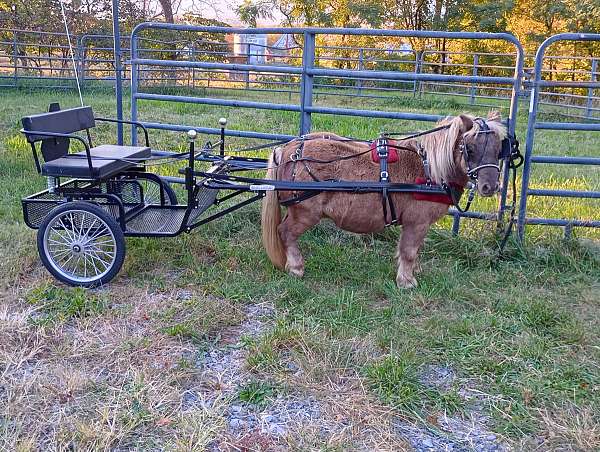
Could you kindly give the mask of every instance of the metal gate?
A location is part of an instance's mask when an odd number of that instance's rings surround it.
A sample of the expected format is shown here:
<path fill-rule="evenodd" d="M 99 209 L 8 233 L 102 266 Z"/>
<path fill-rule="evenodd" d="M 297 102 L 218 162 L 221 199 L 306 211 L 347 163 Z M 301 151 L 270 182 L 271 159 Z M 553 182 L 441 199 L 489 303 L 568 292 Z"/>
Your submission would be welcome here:
<path fill-rule="evenodd" d="M 548 122 L 538 121 L 539 107 L 541 103 L 541 93 L 544 88 L 586 88 L 588 92 L 588 99 L 592 98 L 591 91 L 600 88 L 600 82 L 595 78 L 596 59 L 591 60 L 592 70 L 591 81 L 544 80 L 542 76 L 547 49 L 550 45 L 563 41 L 600 41 L 600 34 L 585 34 L 565 33 L 552 36 L 544 41 L 537 50 L 529 110 L 525 151 L 525 162 L 523 170 L 518 221 L 518 235 L 521 240 L 525 237 L 525 224 L 561 226 L 565 228 L 565 235 L 570 235 L 573 227 L 600 227 L 600 220 L 583 220 L 564 218 L 527 217 L 528 198 L 534 196 L 579 198 L 590 199 L 600 199 L 600 191 L 584 191 L 557 189 L 544 189 L 530 188 L 532 167 L 536 164 L 587 165 L 600 166 L 600 158 L 591 156 L 586 157 L 564 156 L 538 155 L 534 152 L 536 130 L 573 131 L 593 131 L 600 132 L 600 123 L 568 122 Z M 590 99 L 586 106 L 587 112 L 591 110 Z"/>
<path fill-rule="evenodd" d="M 507 87 L 511 93 L 507 126 L 511 134 L 515 133 L 519 94 L 522 82 L 524 54 L 521 44 L 513 35 L 506 33 L 458 32 L 396 30 L 378 30 L 347 28 L 264 28 L 256 29 L 200 26 L 159 23 L 142 23 L 135 27 L 131 36 L 131 115 L 133 121 L 141 121 L 148 128 L 177 131 L 193 129 L 206 134 L 220 134 L 220 129 L 190 125 L 147 122 L 138 117 L 138 101 L 166 101 L 243 108 L 274 110 L 299 113 L 298 135 L 302 135 L 311 131 L 311 114 L 342 115 L 433 122 L 439 120 L 441 116 L 405 111 L 388 111 L 321 106 L 314 105 L 315 77 L 327 77 L 345 80 L 372 80 L 410 83 L 429 82 L 474 84 Z M 316 44 L 319 37 L 326 35 L 379 36 L 386 37 L 478 40 L 502 40 L 514 46 L 515 63 L 510 76 L 463 75 L 424 73 L 418 70 L 408 71 L 391 71 L 355 69 L 341 69 L 317 66 Z M 165 60 L 144 58 L 137 49 L 141 33 L 149 30 L 166 30 L 197 33 L 248 34 L 293 34 L 301 37 L 301 65 L 277 64 L 251 64 L 247 63 L 181 60 Z M 144 92 L 139 83 L 139 75 L 144 67 L 175 68 L 190 68 L 202 71 L 227 71 L 245 74 L 251 72 L 257 74 L 282 74 L 296 79 L 299 86 L 299 99 L 297 103 L 277 103 L 214 97 L 201 97 Z M 505 160 L 498 208 L 497 212 L 469 212 L 462 214 L 455 210 L 450 211 L 454 217 L 453 232 L 458 232 L 461 216 L 501 222 L 505 211 L 508 186 L 508 162 Z M 227 135 L 260 139 L 290 139 L 294 136 L 244 130 L 228 130 Z M 134 143 L 136 138 L 132 132 Z"/>

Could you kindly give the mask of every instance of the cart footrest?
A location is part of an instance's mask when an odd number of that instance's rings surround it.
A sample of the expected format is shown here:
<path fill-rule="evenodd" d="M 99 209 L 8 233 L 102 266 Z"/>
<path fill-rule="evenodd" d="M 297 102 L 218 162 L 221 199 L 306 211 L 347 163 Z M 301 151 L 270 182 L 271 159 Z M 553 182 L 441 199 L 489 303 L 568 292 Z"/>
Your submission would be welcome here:
<path fill-rule="evenodd" d="M 201 184 L 197 187 L 196 200 L 196 207 L 191 210 L 190 215 L 188 219 L 187 224 L 189 226 L 193 225 L 204 212 L 215 203 L 216 198 L 220 190 L 211 189 Z"/>
<path fill-rule="evenodd" d="M 126 235 L 132 234 L 151 235 L 175 235 L 180 231 L 186 211 L 186 206 L 147 206 L 137 213 L 126 222 Z"/>

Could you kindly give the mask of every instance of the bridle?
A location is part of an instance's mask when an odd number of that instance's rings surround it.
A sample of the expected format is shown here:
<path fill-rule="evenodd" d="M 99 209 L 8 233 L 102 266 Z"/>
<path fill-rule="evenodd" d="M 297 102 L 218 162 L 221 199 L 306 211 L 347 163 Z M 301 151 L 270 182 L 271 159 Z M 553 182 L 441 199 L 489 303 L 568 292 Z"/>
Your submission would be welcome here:
<path fill-rule="evenodd" d="M 467 167 L 467 175 L 472 183 L 474 184 L 474 189 L 477 185 L 478 181 L 478 172 L 485 168 L 493 168 L 497 170 L 498 174 L 498 181 L 500 177 L 501 169 L 498 164 L 488 163 L 483 164 L 481 163 L 485 155 L 485 151 L 488 145 L 488 140 L 489 134 L 493 132 L 483 118 L 475 118 L 474 121 L 479 125 L 480 129 L 477 133 L 478 136 L 481 133 L 485 134 L 485 140 L 483 149 L 476 167 L 471 167 L 468 147 L 466 146 L 463 135 L 459 144 L 459 149 Z"/>

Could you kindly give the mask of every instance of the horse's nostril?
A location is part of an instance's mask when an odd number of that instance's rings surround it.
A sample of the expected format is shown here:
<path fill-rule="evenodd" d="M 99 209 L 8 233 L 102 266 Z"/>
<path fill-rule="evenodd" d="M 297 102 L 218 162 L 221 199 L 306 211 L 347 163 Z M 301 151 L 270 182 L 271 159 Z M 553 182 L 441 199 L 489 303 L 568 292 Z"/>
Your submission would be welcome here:
<path fill-rule="evenodd" d="M 484 183 L 482 186 L 482 192 L 487 193 L 489 192 L 491 187 L 490 186 L 488 183 Z"/>

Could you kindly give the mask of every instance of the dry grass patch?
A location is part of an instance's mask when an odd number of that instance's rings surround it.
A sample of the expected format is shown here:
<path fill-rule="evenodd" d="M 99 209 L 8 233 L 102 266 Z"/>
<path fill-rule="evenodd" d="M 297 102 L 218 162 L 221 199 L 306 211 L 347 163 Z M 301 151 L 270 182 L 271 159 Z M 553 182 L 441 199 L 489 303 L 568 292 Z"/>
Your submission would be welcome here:
<path fill-rule="evenodd" d="M 182 409 L 183 394 L 202 385 L 200 375 L 190 361 L 198 349 L 199 341 L 214 341 L 225 327 L 239 323 L 244 316 L 237 307 L 224 301 L 199 297 L 191 290 L 183 292 L 150 293 L 143 289 L 113 286 L 108 290 L 88 291 L 43 285 L 25 292 L 20 300 L 11 301 L 5 295 L 0 308 L 0 450 L 19 450 L 75 448 L 79 449 L 152 448 L 175 450 L 201 450 L 213 441 L 223 426 L 222 414 L 223 406 L 218 401 L 209 407 L 202 405 Z"/>
<path fill-rule="evenodd" d="M 572 405 L 570 406 L 555 407 L 551 410 L 548 409 L 540 410 L 540 418 L 545 432 L 544 436 L 546 440 L 544 443 L 544 448 L 555 450 L 568 450 L 587 451 L 600 450 L 600 413 L 594 412 L 589 408 L 580 408 Z"/>
<path fill-rule="evenodd" d="M 341 339 L 327 338 L 322 332 L 305 326 L 280 323 L 259 341 L 252 344 L 248 361 L 252 369 L 260 375 L 269 374 L 281 387 L 289 388 L 290 396 L 304 401 L 313 399 L 320 411 L 318 419 L 288 425 L 287 447 L 293 450 L 312 450 L 316 449 L 339 450 L 410 450 L 409 444 L 395 431 L 394 422 L 397 415 L 395 410 L 380 403 L 368 388 L 359 370 L 367 362 L 378 354 L 372 337 Z"/>

